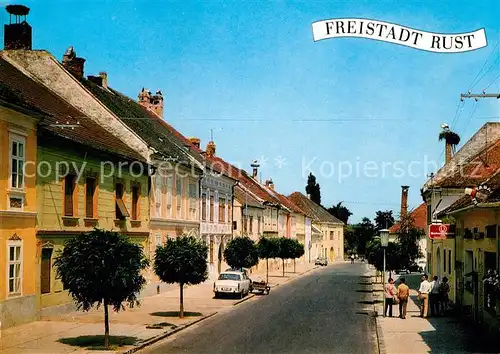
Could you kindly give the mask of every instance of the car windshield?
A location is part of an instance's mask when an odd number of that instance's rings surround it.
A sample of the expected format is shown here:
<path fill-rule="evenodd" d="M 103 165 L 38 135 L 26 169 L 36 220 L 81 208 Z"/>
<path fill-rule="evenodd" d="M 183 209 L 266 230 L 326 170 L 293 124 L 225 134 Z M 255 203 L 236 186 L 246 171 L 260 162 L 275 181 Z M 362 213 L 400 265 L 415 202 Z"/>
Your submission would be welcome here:
<path fill-rule="evenodd" d="M 231 273 L 223 273 L 219 276 L 218 280 L 232 280 L 237 281 L 241 280 L 241 279 L 240 275 Z"/>

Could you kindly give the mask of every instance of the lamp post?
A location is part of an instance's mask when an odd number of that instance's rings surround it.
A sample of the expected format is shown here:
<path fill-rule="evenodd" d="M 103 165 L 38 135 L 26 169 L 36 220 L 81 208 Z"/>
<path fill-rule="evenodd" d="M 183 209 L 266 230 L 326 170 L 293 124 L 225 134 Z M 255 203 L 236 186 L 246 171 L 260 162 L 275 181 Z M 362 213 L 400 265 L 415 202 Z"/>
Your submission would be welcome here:
<path fill-rule="evenodd" d="M 386 264 L 386 249 L 388 245 L 389 239 L 389 230 L 387 229 L 381 229 L 379 233 L 380 236 L 381 246 L 383 249 L 383 284 L 384 288 L 383 301 L 383 308 L 384 314 L 383 312 L 383 317 L 385 317 L 386 300 L 385 295 L 385 284 Z"/>

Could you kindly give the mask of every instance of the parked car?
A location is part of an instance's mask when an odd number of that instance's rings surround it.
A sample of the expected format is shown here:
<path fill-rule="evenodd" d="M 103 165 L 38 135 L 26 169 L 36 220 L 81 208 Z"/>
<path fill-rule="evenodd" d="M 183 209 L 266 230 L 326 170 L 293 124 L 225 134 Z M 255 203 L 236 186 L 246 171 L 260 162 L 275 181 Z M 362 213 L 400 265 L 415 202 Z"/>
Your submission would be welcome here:
<path fill-rule="evenodd" d="M 220 274 L 218 278 L 214 283 L 213 290 L 216 298 L 223 294 L 230 295 L 234 295 L 242 298 L 250 292 L 251 286 L 251 282 L 245 272 L 239 271 L 225 271 Z"/>
<path fill-rule="evenodd" d="M 315 262 L 315 265 L 326 266 L 328 265 L 328 261 L 326 257 L 318 257 Z"/>

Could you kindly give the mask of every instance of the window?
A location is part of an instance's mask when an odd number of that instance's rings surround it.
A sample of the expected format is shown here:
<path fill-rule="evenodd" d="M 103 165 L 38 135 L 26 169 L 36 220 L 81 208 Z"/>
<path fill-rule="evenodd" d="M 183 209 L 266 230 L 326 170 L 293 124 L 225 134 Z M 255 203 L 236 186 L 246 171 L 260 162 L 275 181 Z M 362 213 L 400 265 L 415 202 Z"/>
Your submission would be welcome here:
<path fill-rule="evenodd" d="M 115 211 L 117 220 L 125 220 L 125 218 L 130 216 L 126 207 L 123 200 L 124 186 L 122 183 L 116 183 L 116 198 L 115 196 L 116 202 Z"/>
<path fill-rule="evenodd" d="M 214 260 L 214 242 L 212 238 L 210 238 L 209 249 L 209 260 L 210 264 L 213 264 Z"/>
<path fill-rule="evenodd" d="M 171 217 L 172 204 L 173 186 L 173 177 L 171 176 L 167 176 L 166 180 L 167 194 L 167 206 L 166 204 L 167 212 L 167 216 L 170 217 Z"/>
<path fill-rule="evenodd" d="M 246 215 L 242 215 L 242 229 L 243 235 L 246 235 L 247 233 L 247 217 Z"/>
<path fill-rule="evenodd" d="M 443 251 L 443 270 L 446 274 L 446 272 L 447 260 L 446 262 L 447 252 L 445 248 Z"/>
<path fill-rule="evenodd" d="M 74 217 L 74 197 L 76 186 L 75 182 L 76 180 L 76 176 L 72 174 L 67 174 L 64 180 L 64 188 L 65 192 L 64 197 L 64 216 Z"/>
<path fill-rule="evenodd" d="M 222 197 L 219 201 L 219 221 L 220 223 L 224 223 L 225 221 L 225 199 L 223 198 Z"/>
<path fill-rule="evenodd" d="M 95 199 L 96 185 L 96 179 L 94 178 L 86 178 L 86 182 L 85 186 L 86 192 L 86 197 L 85 201 L 86 207 L 86 217 L 89 218 L 93 218 L 96 216 L 95 213 L 96 204 L 97 204 Z"/>
<path fill-rule="evenodd" d="M 212 196 L 210 196 L 210 222 L 213 222 L 214 220 L 214 197 Z"/>
<path fill-rule="evenodd" d="M 21 241 L 13 241 L 8 244 L 8 295 L 21 295 L 22 266 L 22 246 Z"/>
<path fill-rule="evenodd" d="M 25 155 L 25 140 L 23 137 L 16 135 L 11 135 L 10 142 L 10 156 L 11 188 L 18 189 L 24 189 L 24 175 L 23 171 L 24 169 Z"/>
<path fill-rule="evenodd" d="M 162 244 L 162 235 L 159 233 L 158 232 L 155 236 L 155 243 L 156 247 L 161 246 Z"/>
<path fill-rule="evenodd" d="M 201 209 L 202 215 L 202 220 L 205 221 L 206 221 L 207 217 L 207 197 L 206 193 L 203 193 L 201 198 L 202 200 L 202 205 Z"/>
<path fill-rule="evenodd" d="M 139 220 L 140 200 L 140 185 L 135 184 L 133 185 L 132 186 L 132 220 Z"/>
<path fill-rule="evenodd" d="M 162 177 L 159 175 L 155 177 L 155 195 L 156 215 L 157 217 L 161 217 L 162 203 Z"/>
<path fill-rule="evenodd" d="M 334 232 L 332 231 L 330 231 L 330 240 L 333 240 L 334 238 Z"/>
<path fill-rule="evenodd" d="M 431 224 L 432 218 L 432 214 L 431 216 L 432 210 L 431 205 L 429 202 L 427 205 L 427 223 L 428 225 Z"/>
<path fill-rule="evenodd" d="M 182 196 L 182 179 L 179 177 L 177 177 L 176 182 L 176 198 L 177 210 L 181 210 Z"/>
<path fill-rule="evenodd" d="M 252 234 L 253 234 L 253 216 L 249 216 L 249 233 Z"/>
<path fill-rule="evenodd" d="M 452 252 L 451 250 L 448 250 L 448 273 L 450 274 L 452 273 L 451 262 L 452 264 L 451 260 L 451 256 Z"/>
<path fill-rule="evenodd" d="M 219 194 L 217 190 L 214 192 L 214 196 L 215 202 L 218 206 L 219 204 Z M 219 220 L 219 210 L 220 209 L 216 208 L 214 210 L 214 220 Z"/>
<path fill-rule="evenodd" d="M 228 214 L 227 220 L 229 223 L 232 219 L 232 213 L 231 206 L 231 202 L 228 202 L 227 206 Z"/>
<path fill-rule="evenodd" d="M 195 219 L 196 218 L 196 214 L 197 192 L 197 187 L 195 183 L 190 183 L 189 186 L 189 193 L 190 211 L 190 215 L 191 219 Z"/>
<path fill-rule="evenodd" d="M 261 217 L 259 217 L 261 216 L 257 217 L 257 232 L 260 237 L 261 233 Z"/>
<path fill-rule="evenodd" d="M 41 287 L 41 293 L 46 294 L 51 292 L 51 271 L 52 263 L 51 265 L 52 251 L 54 251 L 50 248 L 43 248 L 41 258 L 41 271 L 40 275 Z"/>

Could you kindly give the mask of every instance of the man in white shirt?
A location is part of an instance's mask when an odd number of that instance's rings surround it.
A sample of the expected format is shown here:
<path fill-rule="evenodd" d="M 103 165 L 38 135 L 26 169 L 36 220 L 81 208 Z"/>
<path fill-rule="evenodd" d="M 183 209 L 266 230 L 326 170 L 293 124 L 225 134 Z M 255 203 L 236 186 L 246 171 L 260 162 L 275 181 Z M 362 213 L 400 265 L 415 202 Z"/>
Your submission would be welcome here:
<path fill-rule="evenodd" d="M 429 294 L 432 290 L 432 285 L 428 280 L 427 274 L 422 276 L 422 281 L 419 288 L 418 293 L 418 299 L 422 301 L 420 308 L 420 317 L 426 318 L 427 316 L 428 310 Z"/>

